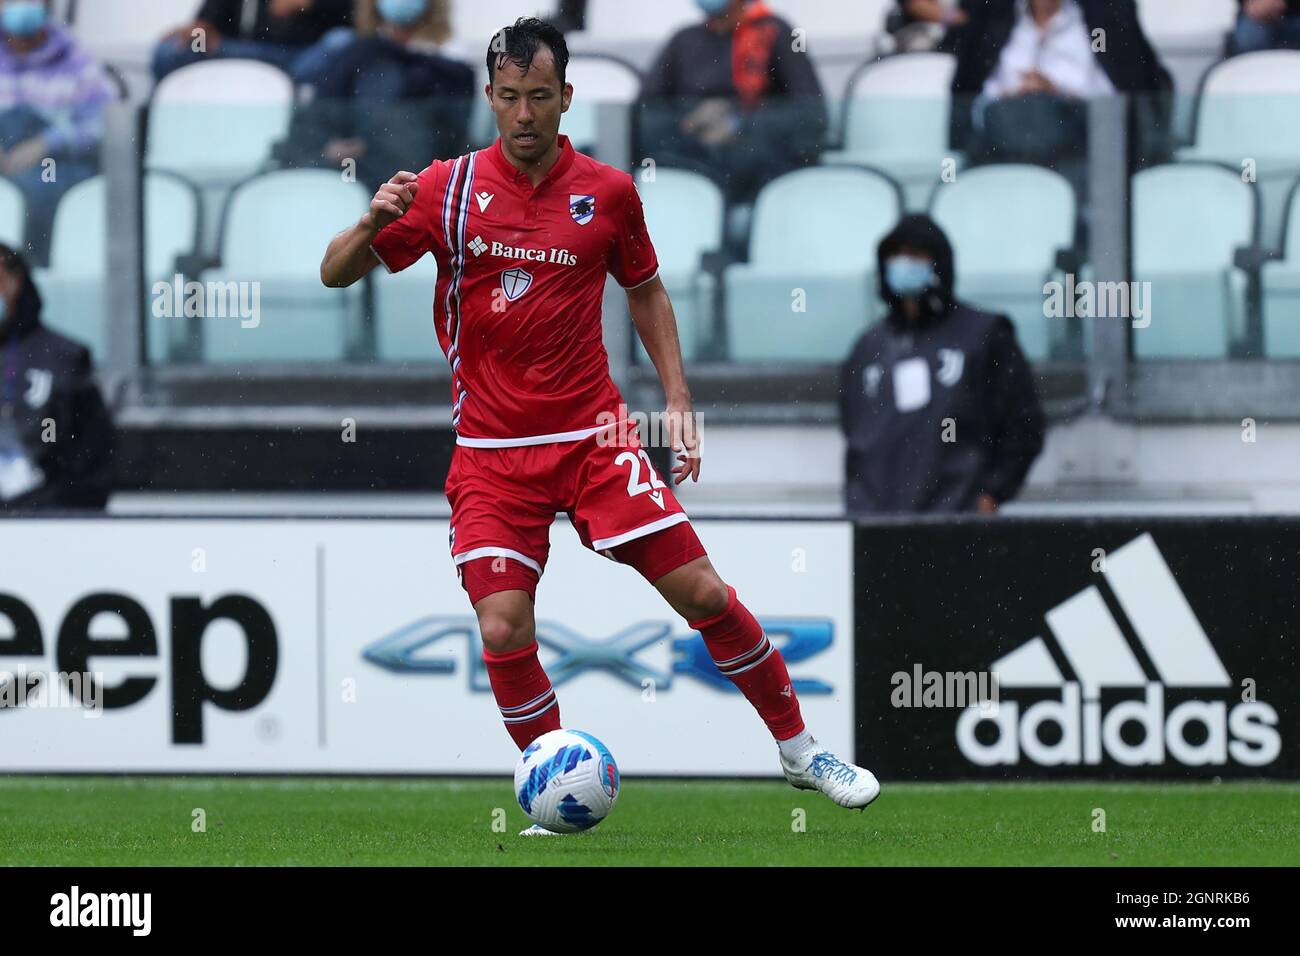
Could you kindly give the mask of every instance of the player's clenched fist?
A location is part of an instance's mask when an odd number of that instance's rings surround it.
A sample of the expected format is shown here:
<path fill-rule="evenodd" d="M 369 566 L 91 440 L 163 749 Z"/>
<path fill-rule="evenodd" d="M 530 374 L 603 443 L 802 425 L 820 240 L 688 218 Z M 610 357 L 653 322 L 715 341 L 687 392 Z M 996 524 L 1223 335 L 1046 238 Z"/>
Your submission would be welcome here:
<path fill-rule="evenodd" d="M 419 188 L 418 177 L 411 172 L 403 171 L 397 173 L 389 182 L 380 187 L 370 205 L 369 215 L 373 228 L 377 231 L 405 215 L 413 203 Z"/>

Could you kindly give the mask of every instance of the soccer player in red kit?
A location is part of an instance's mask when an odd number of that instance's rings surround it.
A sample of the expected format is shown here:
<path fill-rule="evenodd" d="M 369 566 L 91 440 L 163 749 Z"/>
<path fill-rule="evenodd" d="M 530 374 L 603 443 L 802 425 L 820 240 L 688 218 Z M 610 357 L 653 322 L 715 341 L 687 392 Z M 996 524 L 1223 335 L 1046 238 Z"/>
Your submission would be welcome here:
<path fill-rule="evenodd" d="M 487 57 L 487 95 L 501 134 L 493 146 L 431 165 L 418 175 L 401 171 L 380 189 L 362 220 L 333 239 L 321 265 L 326 286 L 348 287 L 382 264 L 390 273 L 404 270 L 431 251 L 438 265 L 433 318 L 452 373 L 452 418 L 457 444 L 445 490 L 451 505 L 451 553 L 478 619 L 490 683 L 507 730 L 521 750 L 539 735 L 561 727 L 557 697 L 538 659 L 532 600 L 547 559 L 549 528 L 557 511 L 567 512 L 585 546 L 638 570 L 703 638 L 715 663 L 753 705 L 776 740 L 782 769 L 794 787 L 821 790 L 840 806 L 863 808 L 879 794 L 875 776 L 823 749 L 808 732 L 782 656 L 731 587 L 718 576 L 672 489 L 655 471 L 611 378 L 602 339 L 601 306 L 607 272 L 626 289 L 632 319 L 664 385 L 670 434 L 677 460 L 673 483 L 699 478 L 700 462 L 675 320 L 632 176 L 575 151 L 558 126 L 574 92 L 564 77 L 569 55 L 562 33 L 543 21 L 525 17 L 494 35 Z"/>

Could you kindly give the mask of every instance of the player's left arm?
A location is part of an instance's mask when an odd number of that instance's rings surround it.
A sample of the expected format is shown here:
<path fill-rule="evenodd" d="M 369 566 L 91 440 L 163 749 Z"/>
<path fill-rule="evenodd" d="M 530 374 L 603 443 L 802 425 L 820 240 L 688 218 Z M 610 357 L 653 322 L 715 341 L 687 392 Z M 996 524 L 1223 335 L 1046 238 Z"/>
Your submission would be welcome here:
<path fill-rule="evenodd" d="M 664 390 L 669 432 L 678 463 L 673 466 L 674 483 L 679 484 L 688 478 L 698 482 L 701 467 L 700 438 L 693 412 L 692 401 L 685 373 L 676 321 L 669 296 L 660 278 L 656 275 L 648 281 L 626 290 L 630 313 L 638 334 L 657 371 Z"/>

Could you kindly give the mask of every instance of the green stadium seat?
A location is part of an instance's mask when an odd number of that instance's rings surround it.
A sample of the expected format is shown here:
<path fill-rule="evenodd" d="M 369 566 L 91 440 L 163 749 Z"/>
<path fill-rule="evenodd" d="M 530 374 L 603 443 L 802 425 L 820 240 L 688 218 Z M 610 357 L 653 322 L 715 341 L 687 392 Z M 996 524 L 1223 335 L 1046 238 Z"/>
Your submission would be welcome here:
<path fill-rule="evenodd" d="M 1137 358 L 1227 358 L 1232 341 L 1244 335 L 1246 275 L 1234 266 L 1235 250 L 1254 245 L 1257 237 L 1257 202 L 1255 192 L 1234 169 L 1203 161 L 1162 165 L 1136 173 L 1131 184 L 1133 281 L 1152 283 L 1150 326 L 1133 330 L 1133 350 Z"/>
<path fill-rule="evenodd" d="M 931 216 L 946 233 L 954 249 L 957 297 L 981 309 L 1008 315 L 1015 326 L 1020 347 L 1031 361 L 1049 358 L 1054 344 L 1067 338 L 1067 320 L 1046 317 L 1043 286 L 1056 275 L 1058 252 L 1073 247 L 1076 221 L 1076 197 L 1068 181 L 1058 173 L 1034 165 L 1004 164 L 975 167 L 961 172 L 954 182 L 936 185 L 930 204 Z"/>
<path fill-rule="evenodd" d="M 227 205 L 221 231 L 220 266 L 202 274 L 203 281 L 234 289 L 228 283 L 257 283 L 239 287 L 260 294 L 260 316 L 257 321 L 233 316 L 204 318 L 202 326 L 202 354 L 208 362 L 301 362 L 343 360 L 359 341 L 363 287 L 360 283 L 346 290 L 326 289 L 319 279 L 320 261 L 329 242 L 339 229 L 358 219 L 369 207 L 370 195 L 359 183 L 343 181 L 336 172 L 325 170 L 284 170 L 258 176 L 234 188 Z"/>
<path fill-rule="evenodd" d="M 729 357 L 739 361 L 839 362 L 858 336 L 881 315 L 876 276 L 876 245 L 897 222 L 902 207 L 899 186 L 883 173 L 862 167 L 824 166 L 790 172 L 765 186 L 756 200 L 750 236 L 750 262 L 728 266 L 724 274 L 725 316 Z"/>

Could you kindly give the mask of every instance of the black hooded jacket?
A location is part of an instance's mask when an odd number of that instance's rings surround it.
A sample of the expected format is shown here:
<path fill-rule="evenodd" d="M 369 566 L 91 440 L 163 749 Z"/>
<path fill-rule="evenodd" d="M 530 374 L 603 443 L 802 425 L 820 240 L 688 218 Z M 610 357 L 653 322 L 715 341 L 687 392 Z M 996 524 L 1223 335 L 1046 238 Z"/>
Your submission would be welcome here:
<path fill-rule="evenodd" d="M 87 348 L 43 326 L 39 319 L 41 300 L 35 287 L 29 282 L 8 322 L 0 323 L 0 437 L 8 424 L 41 476 L 30 490 L 6 501 L 0 495 L 0 513 L 31 509 L 103 509 L 112 485 L 113 425 L 93 376 Z"/>
<path fill-rule="evenodd" d="M 1029 367 L 1018 345 L 1010 319 L 971 308 L 953 299 L 954 269 L 952 248 L 940 228 L 925 215 L 908 215 L 881 242 L 877 257 L 881 296 L 890 309 L 886 320 L 870 328 L 856 343 L 840 372 L 841 423 L 846 439 L 846 509 L 851 513 L 952 512 L 972 510 L 985 492 L 1000 503 L 1014 497 L 1042 447 L 1044 420 Z M 900 300 L 885 284 L 885 254 L 902 246 L 929 252 L 935 264 L 936 284 L 920 298 L 921 321 L 911 325 L 902 312 Z"/>

